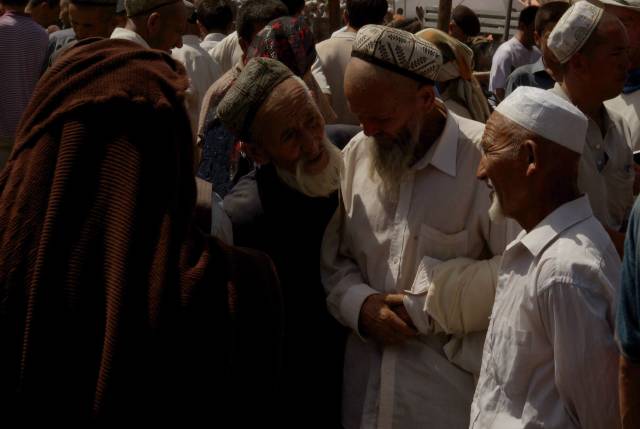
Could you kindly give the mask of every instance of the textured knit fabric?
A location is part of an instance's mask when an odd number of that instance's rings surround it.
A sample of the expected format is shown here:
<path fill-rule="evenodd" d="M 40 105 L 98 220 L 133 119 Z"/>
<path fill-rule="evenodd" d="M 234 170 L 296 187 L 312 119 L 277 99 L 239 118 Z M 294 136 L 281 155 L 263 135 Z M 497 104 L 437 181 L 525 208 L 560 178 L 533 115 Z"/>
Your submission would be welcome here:
<path fill-rule="evenodd" d="M 65 52 L 41 80 L 19 128 L 14 152 L 0 177 L 0 396 L 5 418 L 82 425 L 179 423 L 182 428 L 193 424 L 243 427 L 270 423 L 270 398 L 279 369 L 282 326 L 280 294 L 270 261 L 263 255 L 228 247 L 194 230 L 192 220 L 196 196 L 190 126 L 182 99 L 188 83 L 184 69 L 164 53 L 141 48 L 130 41 L 87 39 Z M 246 396 L 259 396 L 250 414 L 239 412 Z"/>

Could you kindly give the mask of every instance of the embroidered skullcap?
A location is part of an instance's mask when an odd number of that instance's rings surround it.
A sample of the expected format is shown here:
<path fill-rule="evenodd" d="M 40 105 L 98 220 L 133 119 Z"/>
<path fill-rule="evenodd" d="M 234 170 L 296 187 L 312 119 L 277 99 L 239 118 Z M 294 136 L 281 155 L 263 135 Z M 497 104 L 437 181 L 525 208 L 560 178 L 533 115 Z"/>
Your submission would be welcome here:
<path fill-rule="evenodd" d="M 303 17 L 281 17 L 272 21 L 259 32 L 253 40 L 247 52 L 247 58 L 264 57 L 276 59 L 288 66 L 297 76 L 301 77 L 309 71 L 317 56 L 315 46 L 314 35 Z"/>
<path fill-rule="evenodd" d="M 617 6 L 636 11 L 640 13 L 640 0 L 600 0 L 602 4 L 608 5 Z"/>
<path fill-rule="evenodd" d="M 558 60 L 562 64 L 566 63 L 571 57 L 581 49 L 597 27 L 604 13 L 603 9 L 587 1 L 580 1 L 570 6 L 562 16 L 549 36 L 548 41 L 548 47 Z"/>
<path fill-rule="evenodd" d="M 280 62 L 270 58 L 254 58 L 249 60 L 233 85 L 221 101 L 217 110 L 217 114 L 224 126 L 242 140 L 250 141 L 250 129 L 257 112 L 276 86 L 288 78 L 294 76 L 290 69 Z"/>
<path fill-rule="evenodd" d="M 496 111 L 503 115 L 512 121 L 533 133 L 576 152 L 581 154 L 586 140 L 588 121 L 584 114 L 575 106 L 566 100 L 548 91 L 533 87 L 520 86 L 497 106 Z"/>
<path fill-rule="evenodd" d="M 413 34 L 402 30 L 380 25 L 366 25 L 358 30 L 353 46 L 352 56 L 424 83 L 433 84 L 436 79 L 442 63 L 442 56 L 439 50 L 432 44 L 417 37 Z"/>

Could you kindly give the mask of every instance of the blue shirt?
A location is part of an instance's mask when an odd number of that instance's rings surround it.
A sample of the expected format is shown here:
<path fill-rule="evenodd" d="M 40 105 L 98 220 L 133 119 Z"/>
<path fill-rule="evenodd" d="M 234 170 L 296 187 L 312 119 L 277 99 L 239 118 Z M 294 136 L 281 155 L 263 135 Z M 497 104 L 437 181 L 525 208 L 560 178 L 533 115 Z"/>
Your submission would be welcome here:
<path fill-rule="evenodd" d="M 631 212 L 624 248 L 624 257 L 622 267 L 622 277 L 620 290 L 616 323 L 617 337 L 622 355 L 631 361 L 640 362 L 640 293 L 639 282 L 640 266 L 638 241 L 640 228 L 640 199 L 637 199 Z"/>
<path fill-rule="evenodd" d="M 552 88 L 555 83 L 554 79 L 548 73 L 545 68 L 542 58 L 540 58 L 537 62 L 519 67 L 512 72 L 508 78 L 505 91 L 505 95 L 507 96 L 519 86 L 527 86 L 540 88 L 546 90 Z"/>

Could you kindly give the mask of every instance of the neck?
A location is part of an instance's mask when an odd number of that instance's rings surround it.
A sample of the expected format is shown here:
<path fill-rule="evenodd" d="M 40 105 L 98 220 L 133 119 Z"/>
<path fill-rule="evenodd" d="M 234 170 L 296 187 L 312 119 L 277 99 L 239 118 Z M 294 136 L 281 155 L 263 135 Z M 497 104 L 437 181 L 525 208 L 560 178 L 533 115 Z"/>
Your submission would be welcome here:
<path fill-rule="evenodd" d="M 447 117 L 446 111 L 437 103 L 423 118 L 419 142 L 414 153 L 413 162 L 414 163 L 423 158 L 424 156 L 440 136 L 445 128 Z"/>
<path fill-rule="evenodd" d="M 527 233 L 534 229 L 538 224 L 558 208 L 565 204 L 578 198 L 580 194 L 576 187 L 571 189 L 560 190 L 556 189 L 547 201 L 538 200 L 538 204 L 533 206 L 529 206 L 520 214 L 513 217 Z M 538 195 L 543 195 L 541 191 Z M 552 185 L 557 187 L 557 184 Z"/>
<path fill-rule="evenodd" d="M 562 80 L 561 86 L 573 104 L 575 104 L 586 116 L 600 124 L 602 121 L 602 114 L 604 107 L 603 100 L 593 97 L 593 92 L 584 89 L 572 79 L 565 79 Z"/>
<path fill-rule="evenodd" d="M 347 27 L 346 31 L 354 33 L 358 33 L 356 32 L 359 31 L 350 25 L 347 25 Z"/>
<path fill-rule="evenodd" d="M 517 30 L 517 31 L 514 36 L 525 48 L 530 49 L 528 50 L 532 49 L 532 46 L 528 46 L 526 42 L 526 40 L 525 33 L 521 30 Z"/>

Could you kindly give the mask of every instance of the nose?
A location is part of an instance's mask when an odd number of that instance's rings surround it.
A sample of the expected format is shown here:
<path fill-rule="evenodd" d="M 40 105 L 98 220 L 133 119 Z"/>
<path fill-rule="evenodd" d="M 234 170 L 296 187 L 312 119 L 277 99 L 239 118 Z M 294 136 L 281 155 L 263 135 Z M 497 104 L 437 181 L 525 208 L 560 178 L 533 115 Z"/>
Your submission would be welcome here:
<path fill-rule="evenodd" d="M 480 160 L 477 170 L 476 175 L 477 179 L 484 181 L 488 181 L 488 178 L 486 170 L 486 159 L 484 155 L 483 155 Z"/>
<path fill-rule="evenodd" d="M 307 130 L 304 130 L 302 138 L 303 138 L 303 142 L 301 146 L 301 149 L 304 155 L 308 159 L 312 159 L 316 157 L 320 151 L 322 140 Z"/>

